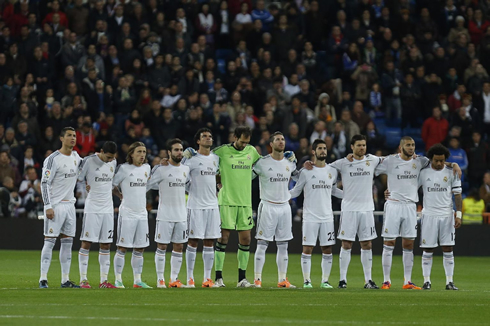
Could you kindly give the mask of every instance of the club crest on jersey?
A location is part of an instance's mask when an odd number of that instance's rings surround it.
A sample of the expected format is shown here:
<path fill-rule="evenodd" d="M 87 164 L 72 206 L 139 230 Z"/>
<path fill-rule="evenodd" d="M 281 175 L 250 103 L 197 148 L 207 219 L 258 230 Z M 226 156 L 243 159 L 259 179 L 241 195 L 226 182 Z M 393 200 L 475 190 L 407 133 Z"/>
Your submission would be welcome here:
<path fill-rule="evenodd" d="M 49 178 L 51 173 L 50 170 L 46 170 L 45 173 L 45 178 Z"/>
<path fill-rule="evenodd" d="M 345 233 L 346 232 L 342 230 L 341 233 L 341 235 L 344 235 Z"/>
<path fill-rule="evenodd" d="M 414 169 L 417 169 L 417 167 L 415 163 L 412 165 L 413 170 Z"/>
<path fill-rule="evenodd" d="M 366 166 L 370 166 L 370 162 L 368 161 L 366 161 Z"/>
<path fill-rule="evenodd" d="M 145 172 L 145 176 L 147 179 L 148 175 L 147 172 Z"/>
<path fill-rule="evenodd" d="M 216 163 L 217 162 L 213 161 L 213 164 L 216 168 Z"/>
<path fill-rule="evenodd" d="M 424 238 L 422 241 L 423 244 L 426 244 L 426 240 Z"/>
<path fill-rule="evenodd" d="M 306 236 L 304 236 L 303 239 L 303 241 L 306 241 Z"/>
<path fill-rule="evenodd" d="M 186 178 L 186 173 L 184 171 L 183 174 L 184 178 Z"/>
<path fill-rule="evenodd" d="M 159 233 L 157 237 L 159 240 L 161 238 L 161 234 Z"/>
<path fill-rule="evenodd" d="M 286 167 L 286 171 L 288 171 L 289 173 L 290 170 L 288 166 Z"/>
<path fill-rule="evenodd" d="M 76 167 L 76 160 L 74 160 L 74 164 Z"/>
<path fill-rule="evenodd" d="M 247 160 L 251 160 L 251 156 L 249 155 L 247 155 Z"/>
<path fill-rule="evenodd" d="M 87 237 L 89 237 L 89 232 L 86 232 L 85 235 Z"/>
<path fill-rule="evenodd" d="M 262 229 L 260 232 L 259 230 L 259 235 L 262 235 L 263 233 Z"/>
<path fill-rule="evenodd" d="M 329 172 L 328 178 L 329 176 L 329 179 L 332 179 L 332 176 Z"/>
<path fill-rule="evenodd" d="M 113 167 L 110 167 L 110 171 L 113 172 L 114 171 Z"/>
<path fill-rule="evenodd" d="M 120 242 L 121 240 L 121 243 L 124 243 L 124 238 L 121 238 Z"/>
<path fill-rule="evenodd" d="M 49 233 L 53 233 L 53 229 L 51 227 L 49 230 Z"/>
<path fill-rule="evenodd" d="M 443 179 L 444 182 L 448 182 L 448 179 L 446 175 Z"/>
<path fill-rule="evenodd" d="M 388 233 L 388 229 L 386 227 L 384 231 L 386 233 Z"/>
<path fill-rule="evenodd" d="M 193 230 L 191 230 L 190 233 L 192 236 L 194 234 Z"/>

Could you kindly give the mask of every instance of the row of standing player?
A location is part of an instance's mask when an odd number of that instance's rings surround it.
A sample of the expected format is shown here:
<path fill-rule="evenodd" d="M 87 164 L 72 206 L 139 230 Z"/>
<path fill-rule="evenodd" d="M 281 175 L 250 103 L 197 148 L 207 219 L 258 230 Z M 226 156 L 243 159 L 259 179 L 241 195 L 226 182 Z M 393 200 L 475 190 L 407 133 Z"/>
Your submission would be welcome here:
<path fill-rule="evenodd" d="M 385 246 L 383 253 L 384 288 L 389 288 L 391 284 L 389 277 L 394 240 L 398 235 L 403 236 L 405 277 L 404 288 L 418 288 L 410 282 L 413 263 L 413 231 L 416 226 L 415 210 L 411 209 L 417 200 L 404 183 L 410 183 L 417 197 L 418 173 L 429 163 L 422 158 L 412 158 L 414 147 L 413 139 L 403 138 L 401 144 L 401 154 L 383 159 L 366 154 L 365 138 L 356 135 L 352 141 L 353 159 L 344 159 L 325 166 L 326 146 L 320 139 L 313 144 L 314 165 L 307 162 L 308 170 L 303 170 L 294 189 L 288 192 L 289 177 L 298 178 L 293 156 L 284 157 L 285 142 L 282 133 L 275 133 L 271 138 L 272 154 L 261 159 L 253 146 L 249 146 L 250 132 L 249 128 L 237 128 L 234 143 L 218 147 L 211 154 L 212 136 L 208 129 L 199 130 L 195 138 L 199 148 L 198 152 L 187 150 L 184 165 L 179 164 L 182 157 L 182 144 L 177 139 L 169 142 L 169 166 L 156 166 L 150 176 L 144 145 L 137 142 L 130 147 L 126 163 L 114 171 L 115 144 L 107 143 L 101 152 L 86 158 L 81 167 L 80 179 L 85 179 L 91 189 L 89 196 L 94 198 L 94 206 L 87 198 L 82 233 L 82 247 L 79 253 L 81 287 L 90 287 L 87 280 L 88 251 L 92 242 L 100 242 L 99 260 L 101 269 L 101 287 L 115 287 L 106 280 L 110 264 L 109 246 L 112 241 L 112 213 L 101 213 L 100 208 L 111 203 L 110 188 L 121 189 L 123 197 L 118 224 L 118 250 L 114 258 L 116 287 L 123 287 L 121 276 L 126 249 L 133 248 L 132 261 L 135 287 L 149 288 L 141 279 L 144 248 L 148 246 L 148 227 L 145 196 L 147 189 L 156 188 L 160 191 L 155 237 L 158 247 L 155 257 L 158 287 L 165 287 L 164 274 L 166 244 L 173 243 L 170 287 L 183 287 L 178 277 L 182 261 L 183 244 L 190 235 L 186 252 L 187 270 L 187 286 L 194 287 L 193 267 L 195 262 L 198 239 L 203 239 L 204 287 L 224 287 L 222 272 L 226 246 L 231 229 L 239 231 L 239 287 L 260 287 L 268 241 L 276 240 L 278 246 L 277 261 L 280 287 L 293 287 L 286 278 L 288 261 L 287 241 L 291 239 L 291 212 L 287 204 L 289 199 L 305 190 L 302 267 L 304 276 L 304 287 L 310 287 L 311 252 L 319 237 L 323 252 L 322 263 L 323 277 L 321 287 L 330 288 L 328 281 L 332 263 L 331 247 L 335 242 L 330 195 L 342 197 L 342 192 L 335 185 L 338 172 L 342 175 L 345 197 L 342 203 L 342 218 L 338 237 L 343 240 L 340 258 L 341 280 L 338 286 L 345 289 L 347 269 L 350 259 L 350 248 L 357 234 L 361 242 L 361 255 L 367 288 L 378 288 L 371 278 L 372 253 L 371 240 L 375 238 L 371 185 L 374 174 L 387 173 L 391 195 L 389 200 L 399 205 L 395 210 L 387 208 L 384 228 Z M 61 235 L 60 261 L 62 266 L 62 287 L 77 287 L 68 278 L 72 239 L 74 235 L 74 199 L 67 179 L 72 178 L 73 171 L 67 174 L 65 161 L 74 159 L 75 167 L 80 160 L 73 150 L 75 136 L 73 130 L 64 130 L 61 136 L 63 147 L 46 160 L 43 169 L 43 198 L 45 202 L 45 243 L 42 254 L 40 287 L 47 287 L 47 273 L 56 236 Z M 255 283 L 248 282 L 245 273 L 249 255 L 250 231 L 253 226 L 251 215 L 251 169 L 260 179 L 261 203 L 259 207 L 255 261 Z M 215 196 L 218 167 L 222 186 L 218 201 Z M 216 263 L 216 284 L 209 278 L 214 259 Z M 190 194 L 186 222 L 185 217 L 185 187 Z M 428 265 L 431 248 L 424 251 L 424 266 Z M 451 247 L 441 242 L 446 256 L 452 255 Z M 221 217 L 221 235 L 213 251 L 213 242 L 219 235 L 220 213 Z M 398 179 L 399 186 L 391 188 L 390 179 Z M 438 223 L 428 223 L 437 229 L 429 231 L 437 233 Z"/>

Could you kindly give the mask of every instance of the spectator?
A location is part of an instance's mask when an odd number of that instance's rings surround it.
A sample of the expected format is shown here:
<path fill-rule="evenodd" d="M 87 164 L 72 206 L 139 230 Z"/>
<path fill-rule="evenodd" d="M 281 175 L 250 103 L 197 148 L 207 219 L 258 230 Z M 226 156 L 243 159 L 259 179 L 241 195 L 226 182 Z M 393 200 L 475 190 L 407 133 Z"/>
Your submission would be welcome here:
<path fill-rule="evenodd" d="M 81 130 L 76 132 L 77 136 L 77 146 L 78 150 L 77 150 L 81 157 L 84 157 L 91 154 L 95 152 L 95 136 L 93 132 L 92 127 L 90 123 L 84 122 L 82 126 Z"/>
<path fill-rule="evenodd" d="M 285 150 L 288 151 L 293 151 L 293 152 L 299 149 L 300 143 L 300 131 L 299 127 L 297 123 L 293 122 L 288 127 L 288 132 L 285 136 L 286 145 Z"/>
<path fill-rule="evenodd" d="M 486 171 L 490 170 L 490 150 L 488 144 L 482 140 L 481 133 L 475 130 L 472 134 L 472 139 L 471 144 L 467 149 L 468 163 L 469 161 L 468 170 L 468 180 L 471 187 L 479 187 L 482 181 L 481 177 Z"/>
<path fill-rule="evenodd" d="M 450 152 L 450 158 L 446 161 L 451 162 L 458 163 L 458 164 L 463 172 L 463 174 L 461 178 L 462 183 L 464 179 L 464 175 L 467 173 L 468 163 L 468 159 L 465 151 L 461 148 L 460 143 L 460 141 L 457 137 L 453 137 L 449 139 L 449 146 L 448 148 Z"/>
<path fill-rule="evenodd" d="M 15 184 L 20 184 L 20 175 L 16 167 L 12 166 L 11 163 L 11 157 L 8 151 L 4 150 L 0 151 L 0 180 L 5 180 L 6 176 L 11 178 L 11 180 L 15 180 Z M 3 186 L 6 187 L 5 183 L 4 181 Z"/>
<path fill-rule="evenodd" d="M 363 107 L 363 105 L 361 101 L 355 101 L 353 109 L 351 113 L 352 120 L 359 128 L 361 133 L 364 133 L 367 125 L 371 120 L 370 116 L 366 113 Z M 344 126 L 346 124 L 345 120 L 344 122 Z M 354 135 L 353 133 L 352 136 Z"/>
<path fill-rule="evenodd" d="M 270 30 L 272 23 L 274 20 L 274 18 L 269 11 L 265 9 L 265 7 L 264 0 L 258 0 L 256 4 L 256 8 L 253 10 L 251 14 L 253 21 L 260 20 L 262 23 L 262 31 L 265 32 Z"/>
<path fill-rule="evenodd" d="M 85 49 L 77 40 L 77 34 L 73 32 L 70 34 L 68 42 L 64 44 L 61 50 L 61 62 L 64 69 L 68 66 L 72 66 L 77 67 L 78 63 L 85 53 Z M 82 1 L 78 0 L 76 1 Z"/>
<path fill-rule="evenodd" d="M 327 149 L 333 153 L 334 153 L 336 158 L 344 157 L 346 153 L 347 148 L 346 146 L 347 142 L 346 135 L 344 131 L 344 126 L 342 122 L 341 121 L 337 121 L 334 125 L 333 131 L 329 134 L 329 138 L 331 138 L 332 142 L 332 148 L 328 148 L 327 144 Z"/>
<path fill-rule="evenodd" d="M 401 118 L 402 109 L 400 99 L 400 88 L 402 85 L 401 83 L 403 79 L 401 75 L 394 66 L 394 62 L 390 61 L 385 64 L 385 71 L 382 76 L 381 83 L 384 92 L 383 96 L 385 100 L 385 110 L 386 118 L 389 120 L 397 119 Z"/>
<path fill-rule="evenodd" d="M 472 43 L 478 46 L 488 26 L 489 27 L 490 26 L 490 22 L 486 20 L 483 14 L 481 9 L 477 8 L 474 12 L 474 19 L 469 21 L 468 26 L 468 28 Z"/>
<path fill-rule="evenodd" d="M 434 107 L 432 111 L 432 116 L 425 120 L 422 129 L 422 138 L 425 144 L 425 149 L 427 152 L 429 148 L 436 144 L 441 143 L 446 139 L 448 132 L 449 128 L 449 124 L 447 120 L 442 117 L 442 110 L 438 107 Z"/>
<path fill-rule="evenodd" d="M 462 103 L 462 97 L 465 92 L 466 92 L 466 88 L 464 84 L 460 83 L 457 87 L 455 91 L 449 96 L 448 101 L 449 113 L 451 114 L 461 107 Z"/>
<path fill-rule="evenodd" d="M 470 35 L 467 28 L 465 28 L 465 18 L 462 16 L 457 16 L 455 21 L 456 25 L 450 29 L 450 31 L 448 37 L 448 41 L 451 43 L 455 43 L 459 34 L 463 34 L 467 37 L 468 41 L 470 39 Z"/>
<path fill-rule="evenodd" d="M 383 148 L 385 141 L 385 137 L 378 132 L 375 125 L 373 121 L 369 121 L 366 126 L 365 132 L 363 134 L 366 136 L 367 140 L 367 150 L 372 153 L 378 150 L 379 149 Z"/>
<path fill-rule="evenodd" d="M 479 191 L 479 197 L 484 200 L 486 209 L 486 213 L 490 211 L 490 172 L 486 172 L 483 177 L 483 183 Z"/>
<path fill-rule="evenodd" d="M 18 131 L 16 134 L 16 139 L 21 147 L 22 147 L 22 151 L 25 151 L 28 146 L 32 146 L 30 147 L 36 146 L 37 142 L 36 136 L 32 133 L 29 130 L 27 121 L 22 120 L 18 123 L 17 127 Z"/>
<path fill-rule="evenodd" d="M 140 138 L 142 136 L 142 132 L 145 126 L 141 118 L 140 114 L 138 110 L 134 109 L 135 110 L 132 110 L 130 115 L 128 119 L 125 122 L 125 128 L 126 132 L 131 126 L 134 130 L 136 138 Z"/>
<path fill-rule="evenodd" d="M 468 195 L 463 201 L 463 207 L 462 214 L 463 212 L 462 224 L 482 224 L 483 219 L 482 215 L 485 211 L 485 204 L 484 200 L 480 198 L 478 189 L 471 189 L 468 194 Z"/>
<path fill-rule="evenodd" d="M 342 123 L 342 129 L 345 135 L 346 141 L 349 142 L 351 138 L 355 135 L 361 134 L 360 133 L 360 128 L 351 118 L 351 112 L 347 110 L 343 110 L 341 114 L 341 118 L 340 120 Z M 360 103 L 362 107 L 362 103 L 358 102 L 359 103 Z"/>
<path fill-rule="evenodd" d="M 19 189 L 19 194 L 22 199 L 22 204 L 24 207 L 28 218 L 35 219 L 37 218 L 38 206 L 42 203 L 41 190 L 41 182 L 39 178 L 35 168 L 32 166 L 26 166 L 25 171 L 25 179 L 21 183 Z"/>

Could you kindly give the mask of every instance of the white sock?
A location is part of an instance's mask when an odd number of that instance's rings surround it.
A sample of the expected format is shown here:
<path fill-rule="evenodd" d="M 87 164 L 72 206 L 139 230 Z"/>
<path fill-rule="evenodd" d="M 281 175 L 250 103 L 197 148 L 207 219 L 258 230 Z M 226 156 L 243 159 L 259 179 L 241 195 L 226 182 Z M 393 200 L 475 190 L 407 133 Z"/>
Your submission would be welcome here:
<path fill-rule="evenodd" d="M 165 280 L 164 275 L 165 267 L 166 255 L 166 251 L 161 249 L 157 249 L 155 253 L 155 264 L 156 268 L 157 280 Z"/>
<path fill-rule="evenodd" d="M 69 280 L 69 276 L 71 264 L 72 254 L 72 250 L 73 238 L 63 238 L 60 240 L 61 244 L 59 258 L 61 266 L 62 280 L 61 282 L 64 283 Z"/>
<path fill-rule="evenodd" d="M 391 282 L 390 274 L 391 274 L 392 261 L 394 246 L 383 245 L 382 259 L 382 263 L 384 279 L 384 282 Z"/>
<path fill-rule="evenodd" d="M 341 247 L 339 258 L 340 277 L 340 281 L 344 280 L 347 284 L 347 273 L 348 269 L 351 259 L 351 249 L 345 249 Z"/>
<path fill-rule="evenodd" d="M 304 282 L 311 282 L 310 273 L 311 275 L 311 254 L 308 254 L 302 253 L 301 257 L 301 261 L 302 271 L 304 279 Z"/>
<path fill-rule="evenodd" d="M 404 276 L 404 285 L 408 284 L 408 282 L 411 282 L 412 271 L 413 267 L 413 261 L 414 259 L 413 250 L 403 249 L 403 256 Z"/>
<path fill-rule="evenodd" d="M 186 251 L 186 264 L 187 276 L 187 280 L 191 280 L 190 279 L 194 280 L 194 270 L 197 252 L 197 248 L 188 245 Z"/>
<path fill-rule="evenodd" d="M 424 284 L 426 282 L 431 282 L 430 279 L 431 271 L 433 260 L 433 254 L 434 253 L 430 252 L 423 251 L 422 260 L 422 267 L 424 280 Z"/>
<path fill-rule="evenodd" d="M 100 283 L 106 282 L 108 279 L 108 275 L 110 267 L 110 250 L 99 249 L 99 255 L 98 260 L 99 258 L 100 274 Z"/>
<path fill-rule="evenodd" d="M 171 258 L 171 271 L 170 282 L 175 282 L 178 278 L 182 263 L 183 253 L 179 252 L 176 252 L 172 251 Z"/>
<path fill-rule="evenodd" d="M 114 258 L 114 264 L 115 280 L 118 281 L 122 282 L 122 274 L 125 263 L 125 252 L 124 252 L 117 250 L 115 255 Z"/>
<path fill-rule="evenodd" d="M 141 277 L 143 266 L 144 260 L 143 256 L 143 252 L 141 252 L 133 250 L 132 255 L 131 261 L 131 265 L 133 270 L 134 284 L 141 282 L 142 282 Z"/>
<path fill-rule="evenodd" d="M 78 256 L 79 262 L 79 263 L 80 282 L 87 280 L 87 273 L 89 257 L 89 250 L 81 248 L 80 247 Z"/>
<path fill-rule="evenodd" d="M 204 268 L 204 281 L 208 280 L 206 279 L 211 279 L 211 273 L 214 263 L 214 247 L 208 247 L 204 246 L 203 249 L 202 256 Z"/>
<path fill-rule="evenodd" d="M 333 254 L 322 254 L 322 282 L 328 282 L 332 267 L 333 258 Z"/>
<path fill-rule="evenodd" d="M 40 281 L 43 280 L 47 280 L 47 274 L 48 274 L 52 258 L 52 253 L 56 240 L 55 238 L 48 238 L 44 240 L 44 243 L 41 254 L 41 266 L 40 271 L 41 273 L 40 277 Z"/>
<path fill-rule="evenodd" d="M 454 266 L 454 255 L 452 251 L 450 252 L 443 252 L 443 260 L 444 268 L 446 276 L 446 284 L 450 283 L 448 282 L 453 282 Z"/>
<path fill-rule="evenodd" d="M 365 283 L 369 282 L 368 281 L 372 280 L 372 249 L 366 250 L 361 249 L 361 261 L 363 268 L 365 280 Z"/>
<path fill-rule="evenodd" d="M 258 240 L 257 245 L 256 251 L 254 257 L 254 266 L 255 280 L 260 280 L 263 278 L 261 277 L 266 257 L 266 251 L 268 247 L 268 242 L 263 240 Z"/>
<path fill-rule="evenodd" d="M 278 282 L 281 282 L 285 280 L 287 275 L 288 263 L 288 243 L 286 242 L 278 242 L 276 243 L 277 247 L 277 250 L 276 261 L 278 269 Z"/>

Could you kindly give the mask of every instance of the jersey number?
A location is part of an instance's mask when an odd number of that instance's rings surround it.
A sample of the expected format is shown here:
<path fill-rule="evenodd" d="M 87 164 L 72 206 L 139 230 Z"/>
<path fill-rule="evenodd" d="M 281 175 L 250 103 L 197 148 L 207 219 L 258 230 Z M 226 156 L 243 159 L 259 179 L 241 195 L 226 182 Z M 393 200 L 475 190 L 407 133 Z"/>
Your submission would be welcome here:
<path fill-rule="evenodd" d="M 249 223 L 249 225 L 252 225 L 253 224 L 252 217 L 250 216 L 248 217 Z"/>
<path fill-rule="evenodd" d="M 112 239 L 113 237 L 113 230 L 109 230 L 108 233 L 109 233 L 109 237 L 107 238 Z"/>
<path fill-rule="evenodd" d="M 334 239 L 335 241 L 334 232 L 328 232 L 328 241 L 334 241 Z"/>

